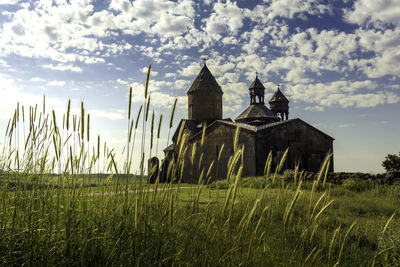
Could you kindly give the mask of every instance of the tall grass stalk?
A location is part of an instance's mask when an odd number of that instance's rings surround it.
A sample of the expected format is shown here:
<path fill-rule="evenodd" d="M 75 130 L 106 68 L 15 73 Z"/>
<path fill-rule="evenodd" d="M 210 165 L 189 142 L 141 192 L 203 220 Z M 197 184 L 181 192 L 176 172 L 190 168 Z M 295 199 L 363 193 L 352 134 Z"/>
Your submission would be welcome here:
<path fill-rule="evenodd" d="M 163 114 L 160 114 L 158 126 L 157 135 L 156 150 L 156 157 L 158 157 L 158 145 L 160 137 L 162 122 L 163 118 Z"/>
<path fill-rule="evenodd" d="M 140 166 L 140 173 L 141 177 L 143 177 L 144 171 L 145 151 L 144 153 L 145 146 L 147 123 L 148 116 L 150 104 L 150 98 L 151 100 L 150 94 L 148 97 L 148 91 L 150 78 L 151 68 L 151 64 L 149 64 L 148 70 L 146 78 L 145 88 L 144 95 L 144 100 L 143 104 L 145 112 L 143 113 L 142 130 L 141 146 L 141 150 L 140 155 L 141 155 Z"/>
<path fill-rule="evenodd" d="M 128 109 L 128 131 L 128 135 L 126 147 L 127 147 L 126 150 L 126 161 L 125 165 L 126 169 L 126 175 L 129 176 L 130 164 L 129 165 L 130 157 L 130 144 L 132 132 L 133 121 L 131 121 L 131 117 L 132 99 L 132 86 L 130 86 L 129 90 Z"/>
<path fill-rule="evenodd" d="M 299 183 L 298 187 L 292 200 L 288 206 L 286 208 L 283 219 L 283 224 L 285 228 L 286 228 L 288 221 L 294 207 L 294 206 L 298 199 L 300 195 L 301 191 L 300 192 L 301 183 Z"/>
<path fill-rule="evenodd" d="M 138 126 L 140 120 L 140 116 L 143 108 L 143 105 L 141 105 L 137 114 L 136 120 L 135 122 L 135 126 L 133 138 L 131 148 L 130 157 L 128 161 L 129 163 L 130 166 L 132 162 L 133 151 L 134 153 L 134 147 L 136 139 L 136 134 Z"/>
<path fill-rule="evenodd" d="M 173 126 L 173 122 L 176 108 L 177 102 L 177 100 L 179 99 L 175 98 L 173 106 L 171 112 L 170 116 L 169 127 L 167 139 L 167 148 L 169 144 L 170 135 L 170 132 Z"/>
<path fill-rule="evenodd" d="M 334 266 L 338 266 L 340 263 L 341 258 L 345 244 L 346 244 L 347 238 L 349 234 L 354 227 L 356 223 L 354 222 L 349 228 L 346 233 L 343 239 L 342 243 L 340 247 L 339 256 L 338 254 L 338 259 Z"/>
<path fill-rule="evenodd" d="M 276 166 L 275 172 L 273 178 L 273 183 L 275 183 L 276 178 L 277 174 L 281 171 L 286 159 L 288 152 L 289 148 L 287 148 L 284 153 L 280 160 L 279 165 Z M 282 177 L 282 187 L 284 184 L 283 178 Z"/>

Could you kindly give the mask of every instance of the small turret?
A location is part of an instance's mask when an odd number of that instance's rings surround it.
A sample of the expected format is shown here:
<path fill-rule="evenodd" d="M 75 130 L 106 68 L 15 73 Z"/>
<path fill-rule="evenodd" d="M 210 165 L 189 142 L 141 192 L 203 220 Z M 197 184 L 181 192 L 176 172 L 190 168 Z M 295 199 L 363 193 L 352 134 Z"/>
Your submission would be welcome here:
<path fill-rule="evenodd" d="M 276 92 L 273 95 L 269 102 L 270 106 L 270 110 L 274 112 L 275 114 L 279 116 L 282 121 L 284 120 L 288 120 L 289 108 L 289 101 L 280 90 L 279 85 L 278 83 L 278 88 Z"/>
<path fill-rule="evenodd" d="M 256 75 L 255 79 L 249 88 L 250 98 L 250 106 L 239 115 L 235 120 L 237 122 L 241 122 L 250 124 L 255 125 L 260 125 L 279 121 L 279 117 L 273 112 L 266 107 L 264 101 L 265 88 Z"/>
<path fill-rule="evenodd" d="M 249 88 L 250 94 L 250 105 L 259 104 L 264 104 L 265 86 L 264 88 L 263 84 L 259 81 L 258 76 L 256 73 L 256 77 L 252 84 L 251 84 Z"/>

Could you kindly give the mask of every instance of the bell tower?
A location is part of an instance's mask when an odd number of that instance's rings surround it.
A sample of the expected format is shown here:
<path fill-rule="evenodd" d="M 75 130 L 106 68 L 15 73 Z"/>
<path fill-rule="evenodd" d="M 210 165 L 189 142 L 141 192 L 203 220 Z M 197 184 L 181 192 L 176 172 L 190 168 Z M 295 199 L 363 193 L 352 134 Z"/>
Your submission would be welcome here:
<path fill-rule="evenodd" d="M 216 80 L 207 67 L 205 62 L 203 67 L 197 76 L 187 93 L 188 97 L 188 119 L 196 121 L 210 121 L 222 119 L 222 98 L 223 92 L 220 87 Z"/>
<path fill-rule="evenodd" d="M 249 88 L 250 94 L 250 105 L 261 104 L 265 105 L 264 104 L 265 87 L 263 85 L 259 80 L 258 78 L 258 74 L 256 72 L 256 77 L 252 84 L 251 84 Z"/>
<path fill-rule="evenodd" d="M 278 88 L 273 95 L 269 102 L 270 106 L 270 110 L 280 117 L 281 121 L 286 120 L 288 120 L 289 108 L 289 101 L 280 90 L 280 86 L 278 83 Z"/>

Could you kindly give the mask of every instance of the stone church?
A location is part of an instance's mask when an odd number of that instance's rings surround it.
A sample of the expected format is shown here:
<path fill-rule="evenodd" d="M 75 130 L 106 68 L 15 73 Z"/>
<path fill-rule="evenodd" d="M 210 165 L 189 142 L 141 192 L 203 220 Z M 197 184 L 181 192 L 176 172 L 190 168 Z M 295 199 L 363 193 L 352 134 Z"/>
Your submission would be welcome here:
<path fill-rule="evenodd" d="M 279 162 L 285 150 L 289 147 L 284 169 L 294 169 L 297 162 L 301 169 L 313 172 L 318 171 L 327 153 L 333 153 L 333 138 L 298 118 L 289 119 L 289 101 L 282 92 L 279 87 L 269 101 L 269 109 L 265 104 L 265 88 L 256 75 L 255 79 L 249 88 L 250 104 L 234 121 L 229 118 L 223 119 L 223 112 L 222 99 L 223 91 L 205 64 L 187 92 L 188 98 L 188 119 L 181 120 L 172 138 L 172 144 L 165 149 L 165 162 L 169 162 L 173 157 L 177 158 L 179 149 L 177 145 L 179 133 L 181 128 L 183 133 L 187 134 L 187 149 L 184 159 L 184 165 L 181 179 L 185 182 L 196 182 L 202 170 L 207 173 L 212 163 L 209 176 L 211 181 L 226 178 L 228 162 L 234 151 L 234 142 L 236 129 L 240 126 L 239 133 L 238 146 L 244 149 L 243 156 L 243 169 L 242 176 L 259 176 L 264 174 L 265 165 L 269 152 L 272 151 L 272 172 Z M 203 128 L 205 126 L 203 147 L 200 145 L 203 134 Z M 333 156 L 329 169 L 333 172 Z M 194 159 L 192 162 L 192 151 L 195 145 Z"/>

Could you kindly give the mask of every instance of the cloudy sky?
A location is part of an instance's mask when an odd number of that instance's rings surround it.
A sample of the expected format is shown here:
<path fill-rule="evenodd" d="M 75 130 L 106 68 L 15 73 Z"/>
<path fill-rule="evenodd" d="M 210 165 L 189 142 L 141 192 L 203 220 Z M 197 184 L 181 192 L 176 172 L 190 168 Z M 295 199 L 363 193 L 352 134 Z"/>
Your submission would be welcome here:
<path fill-rule="evenodd" d="M 45 93 L 48 105 L 60 113 L 64 112 L 70 98 L 76 111 L 82 100 L 92 117 L 92 134 L 95 139 L 98 133 L 121 152 L 125 142 L 129 85 L 133 86 L 134 114 L 143 101 L 143 88 L 148 64 L 152 64 L 150 87 L 152 105 L 158 121 L 159 114 L 164 113 L 164 123 L 158 156 L 167 142 L 167 123 L 173 100 L 178 97 L 178 111 L 175 122 L 187 117 L 186 92 L 203 64 L 202 58 L 207 58 L 207 64 L 224 91 L 224 117 L 234 118 L 249 105 L 248 89 L 257 71 L 269 97 L 279 84 L 290 101 L 290 118 L 299 117 L 335 138 L 334 146 L 336 171 L 349 171 L 382 172 L 381 162 L 386 154 L 400 152 L 400 2 L 396 0 L 339 0 L 335 1 L 289 0 L 218 1 L 204 0 L 195 1 L 189 0 L 52 0 L 31 1 L 15 0 L 0 0 L 0 130 L 4 133 L 6 124 L 18 101 L 25 105 L 40 104 Z"/>

